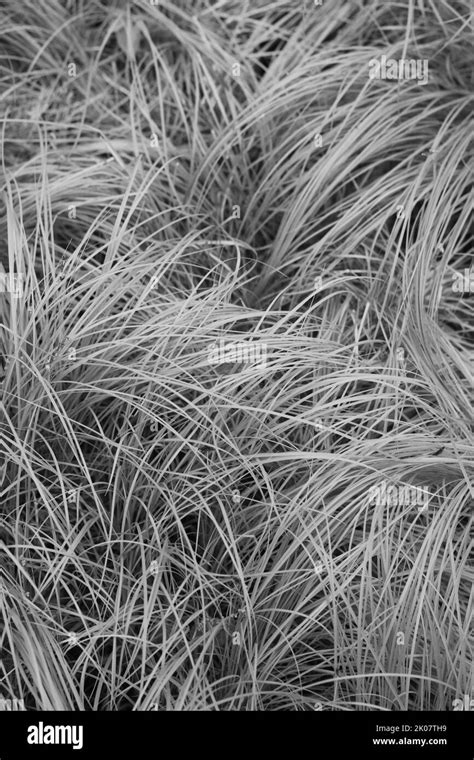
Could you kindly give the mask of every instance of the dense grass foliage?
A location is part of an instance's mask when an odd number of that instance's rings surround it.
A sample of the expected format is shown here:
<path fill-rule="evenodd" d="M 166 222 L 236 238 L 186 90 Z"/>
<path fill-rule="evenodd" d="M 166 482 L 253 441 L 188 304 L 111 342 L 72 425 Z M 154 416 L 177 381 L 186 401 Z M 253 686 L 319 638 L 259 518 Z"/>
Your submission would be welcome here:
<path fill-rule="evenodd" d="M 112 2 L 101 0 L 4 0 L 0 12 L 0 279 L 0 505 L 2 697 L 24 699 L 28 710 L 449 710 L 472 689 L 472 583 L 474 278 L 469 279 L 473 248 L 473 12 L 470 0 L 324 1 L 175 0 Z M 369 63 L 382 57 L 427 62 L 429 79 L 369 77 Z M 243 346 L 241 353 L 223 353 L 221 340 Z"/>

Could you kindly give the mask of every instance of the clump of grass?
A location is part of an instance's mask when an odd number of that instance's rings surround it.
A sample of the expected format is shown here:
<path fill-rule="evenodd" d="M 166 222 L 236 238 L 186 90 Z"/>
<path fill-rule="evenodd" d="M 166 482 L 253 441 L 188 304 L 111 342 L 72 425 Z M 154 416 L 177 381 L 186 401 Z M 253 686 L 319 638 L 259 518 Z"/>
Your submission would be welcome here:
<path fill-rule="evenodd" d="M 29 1 L 20 6 L 8 0 L 2 9 L 0 229 L 0 275 L 17 275 L 23 287 L 0 292 L 2 374 L 0 392 L 0 492 L 2 689 L 6 697 L 23 698 L 29 710 L 441 710 L 472 689 L 472 641 L 470 633 L 472 490 L 472 298 L 452 289 L 453 276 L 471 264 L 472 58 L 469 3 L 402 2 L 395 11 L 383 2 L 290 6 L 286 3 L 132 3 L 68 2 L 44 12 Z M 368 79 L 368 61 L 381 55 L 429 60 L 429 83 Z M 426 487 L 431 495 L 426 510 L 409 503 L 373 504 L 370 491 L 382 481 Z M 265 361 L 209 361 L 210 347 L 221 339 L 265 347 Z"/>

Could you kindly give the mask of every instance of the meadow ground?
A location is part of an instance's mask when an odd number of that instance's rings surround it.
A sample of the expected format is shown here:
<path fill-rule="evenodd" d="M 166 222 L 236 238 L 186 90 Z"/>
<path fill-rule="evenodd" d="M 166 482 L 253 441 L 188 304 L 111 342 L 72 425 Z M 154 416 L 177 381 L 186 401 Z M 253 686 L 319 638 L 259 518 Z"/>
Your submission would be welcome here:
<path fill-rule="evenodd" d="M 4 0 L 0 12 L 0 316 L 0 407 L 1 697 L 23 700 L 28 710 L 455 710 L 472 695 L 472 583 L 474 278 L 473 273 L 473 12 L 469 0 L 342 1 L 172 0 L 132 2 Z"/>

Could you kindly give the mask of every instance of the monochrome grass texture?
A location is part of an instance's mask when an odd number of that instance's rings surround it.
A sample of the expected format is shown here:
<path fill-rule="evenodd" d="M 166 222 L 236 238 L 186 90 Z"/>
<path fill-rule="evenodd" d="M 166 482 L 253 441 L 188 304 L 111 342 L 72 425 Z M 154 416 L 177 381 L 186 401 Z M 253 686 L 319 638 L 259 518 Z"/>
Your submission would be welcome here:
<path fill-rule="evenodd" d="M 453 288 L 473 266 L 473 14 L 470 0 L 324 1 L 173 0 L 114 2 L 95 0 L 4 0 L 0 12 L 0 133 L 0 556 L 0 697 L 31 710 L 285 711 L 450 710 L 471 702 L 473 690 L 472 581 L 474 297 L 469 286 Z M 370 77 L 370 61 L 414 61 L 407 73 L 428 72 L 422 86 L 415 76 Z M 225 345 L 264 346 L 264 354 L 244 354 Z M 430 493 L 421 510 L 418 498 L 393 498 L 395 494 Z M 382 483 L 393 485 L 390 498 L 372 498 Z M 210 346 L 225 348 L 210 362 Z"/>

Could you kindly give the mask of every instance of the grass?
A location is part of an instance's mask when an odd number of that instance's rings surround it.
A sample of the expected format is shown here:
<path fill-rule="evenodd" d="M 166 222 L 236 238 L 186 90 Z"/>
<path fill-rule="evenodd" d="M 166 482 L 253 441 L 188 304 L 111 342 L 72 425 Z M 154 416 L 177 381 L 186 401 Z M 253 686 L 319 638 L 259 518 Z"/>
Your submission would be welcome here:
<path fill-rule="evenodd" d="M 1 12 L 0 99 L 0 272 L 18 275 L 22 288 L 0 292 L 0 488 L 2 697 L 22 699 L 30 710 L 447 710 L 473 688 L 472 644 L 473 370 L 473 295 L 452 290 L 453 279 L 472 264 L 473 13 L 467 0 L 378 2 L 203 2 L 30 2 L 4 1 Z M 429 81 L 369 79 L 369 61 L 382 56 L 429 61 Z M 256 342 L 265 349 L 266 363 L 209 361 L 210 346 L 220 339 Z M 375 503 L 370 494 L 382 482 L 428 488 L 432 495 L 426 510 L 409 503 Z"/>

